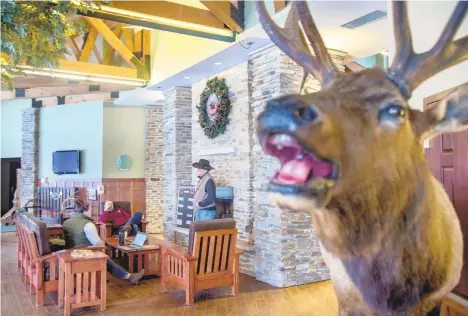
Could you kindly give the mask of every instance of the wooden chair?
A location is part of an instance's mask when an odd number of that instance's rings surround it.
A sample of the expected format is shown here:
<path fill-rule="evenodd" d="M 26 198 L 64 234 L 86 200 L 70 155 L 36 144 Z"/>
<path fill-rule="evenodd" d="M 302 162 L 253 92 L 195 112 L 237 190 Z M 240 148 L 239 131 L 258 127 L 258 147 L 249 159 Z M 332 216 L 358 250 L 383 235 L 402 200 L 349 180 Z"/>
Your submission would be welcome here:
<path fill-rule="evenodd" d="M 58 292 L 58 259 L 55 253 L 51 253 L 44 255 L 39 255 L 35 233 L 27 228 L 23 223 L 18 223 L 20 233 L 26 250 L 25 255 L 25 281 L 30 284 L 30 293 L 36 293 L 36 306 L 42 306 L 44 303 L 44 293 Z"/>
<path fill-rule="evenodd" d="M 100 238 L 104 240 L 104 239 L 109 238 L 113 235 L 112 232 L 112 223 L 108 222 L 104 222 L 106 223 L 98 223 L 98 230 Z M 119 208 L 127 212 L 132 215 L 133 214 L 131 208 L 131 202 L 123 201 L 115 201 L 114 204 L 114 208 Z M 145 219 L 142 219 L 141 223 L 139 226 L 140 231 L 142 232 L 146 232 L 146 227 L 147 223 Z M 99 210 L 100 215 L 103 211 L 105 202 L 101 202 Z"/>
<path fill-rule="evenodd" d="M 175 245 L 168 242 L 163 242 L 159 245 L 162 247 L 162 272 L 161 279 L 164 293 L 167 289 L 167 285 L 172 284 L 186 292 L 186 305 L 194 305 L 194 294 L 205 289 L 227 286 L 231 287 L 232 295 L 235 296 L 239 293 L 239 255 L 243 252 L 236 249 L 237 231 L 235 227 L 236 222 L 231 219 L 219 219 L 221 220 L 201 221 L 190 223 L 189 244 L 189 250 Z"/>

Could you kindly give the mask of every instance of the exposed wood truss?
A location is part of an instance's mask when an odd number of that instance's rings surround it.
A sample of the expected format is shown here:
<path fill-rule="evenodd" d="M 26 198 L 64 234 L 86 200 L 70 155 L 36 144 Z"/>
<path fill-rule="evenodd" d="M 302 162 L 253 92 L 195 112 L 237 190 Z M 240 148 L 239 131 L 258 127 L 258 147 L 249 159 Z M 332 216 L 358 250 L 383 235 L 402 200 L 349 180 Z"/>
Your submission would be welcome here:
<path fill-rule="evenodd" d="M 243 32 L 243 25 L 241 25 L 236 21 L 232 18 L 231 9 L 232 7 L 236 7 L 229 1 L 201 1 L 201 3 L 207 7 L 217 18 L 225 24 L 232 30 L 239 32 Z"/>

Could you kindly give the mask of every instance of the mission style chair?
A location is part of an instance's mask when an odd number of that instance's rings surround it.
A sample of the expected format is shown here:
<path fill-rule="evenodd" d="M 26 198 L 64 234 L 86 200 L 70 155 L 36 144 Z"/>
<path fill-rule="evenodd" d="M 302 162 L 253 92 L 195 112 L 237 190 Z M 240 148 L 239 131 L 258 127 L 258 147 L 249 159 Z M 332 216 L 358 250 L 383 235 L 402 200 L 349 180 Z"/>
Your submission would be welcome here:
<path fill-rule="evenodd" d="M 186 305 L 193 305 L 195 293 L 204 290 L 217 287 L 230 286 L 232 291 L 232 295 L 236 296 L 239 291 L 239 256 L 243 252 L 236 248 L 237 233 L 236 222 L 232 219 L 220 219 L 216 220 L 191 222 L 189 232 L 189 245 L 188 249 L 166 242 L 161 243 L 163 264 L 161 277 L 163 292 L 166 292 L 169 283 L 186 292 Z"/>
<path fill-rule="evenodd" d="M 112 223 L 110 222 L 107 222 L 103 223 L 98 223 L 98 229 L 100 238 L 103 239 L 111 237 L 113 235 L 112 228 Z M 131 202 L 125 201 L 115 201 L 113 202 L 114 206 L 114 209 L 120 208 L 124 211 L 129 212 L 127 213 L 132 214 L 131 207 Z M 140 231 L 142 232 L 146 232 L 146 220 L 144 219 L 143 218 L 139 227 Z M 99 206 L 99 214 L 101 214 L 104 210 L 104 206 L 105 202 L 101 202 Z"/>
<path fill-rule="evenodd" d="M 25 211 L 16 211 L 16 223 L 18 239 L 18 246 L 17 250 L 18 258 L 18 266 L 25 282 L 30 285 L 30 293 L 36 295 L 36 306 L 40 306 L 44 305 L 44 294 L 54 292 L 58 292 L 59 284 L 58 277 L 59 279 L 58 258 L 55 252 L 52 251 L 49 242 L 49 236 L 46 223 L 42 221 L 32 214 Z M 95 251 L 105 251 L 108 247 L 97 247 L 91 246 L 83 248 Z"/>

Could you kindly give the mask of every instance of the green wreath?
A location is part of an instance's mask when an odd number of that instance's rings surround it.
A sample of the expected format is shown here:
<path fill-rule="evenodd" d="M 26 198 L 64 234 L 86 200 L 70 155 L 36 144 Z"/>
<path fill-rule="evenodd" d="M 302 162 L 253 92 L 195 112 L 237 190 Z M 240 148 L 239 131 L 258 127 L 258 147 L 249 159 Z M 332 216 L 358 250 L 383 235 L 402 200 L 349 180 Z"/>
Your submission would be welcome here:
<path fill-rule="evenodd" d="M 207 81 L 206 86 L 200 97 L 200 101 L 197 107 L 199 114 L 199 122 L 204 131 L 205 135 L 212 139 L 224 133 L 229 122 L 229 115 L 231 108 L 231 103 L 228 96 L 229 92 L 228 88 L 225 82 L 225 78 L 220 78 L 216 77 Z M 215 94 L 218 100 L 216 116 L 212 121 L 210 118 L 206 109 L 206 104 L 209 98 L 213 94 Z"/>

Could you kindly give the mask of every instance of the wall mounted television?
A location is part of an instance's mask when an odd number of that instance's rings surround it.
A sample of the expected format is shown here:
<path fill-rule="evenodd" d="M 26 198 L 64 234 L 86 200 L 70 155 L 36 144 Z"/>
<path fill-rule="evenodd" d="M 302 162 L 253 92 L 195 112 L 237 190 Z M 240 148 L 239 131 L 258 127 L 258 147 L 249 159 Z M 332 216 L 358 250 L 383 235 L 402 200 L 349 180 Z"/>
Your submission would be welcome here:
<path fill-rule="evenodd" d="M 53 152 L 52 165 L 53 173 L 58 175 L 67 174 L 80 174 L 80 150 L 67 150 L 65 151 L 57 151 Z"/>

